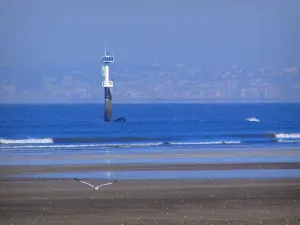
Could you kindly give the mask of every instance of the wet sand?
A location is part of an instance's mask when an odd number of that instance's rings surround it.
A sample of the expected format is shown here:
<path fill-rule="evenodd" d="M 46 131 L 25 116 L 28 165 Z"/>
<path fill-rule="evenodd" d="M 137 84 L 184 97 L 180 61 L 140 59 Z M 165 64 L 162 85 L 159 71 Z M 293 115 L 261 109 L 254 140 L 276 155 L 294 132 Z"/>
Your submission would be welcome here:
<path fill-rule="evenodd" d="M 241 163 L 205 164 L 144 164 L 136 163 L 134 164 L 78 164 L 56 165 L 27 165 L 5 166 L 0 166 L 0 177 L 4 177 L 14 175 L 24 174 L 47 173 L 70 172 L 79 172 L 102 171 L 145 171 L 164 170 L 168 171 L 177 170 L 232 170 L 241 169 L 245 170 L 262 169 L 300 169 L 300 163 Z"/>
<path fill-rule="evenodd" d="M 142 180 L 122 180 L 118 183 L 104 188 L 98 191 L 93 191 L 90 187 L 69 179 L 0 179 L 0 224 L 24 225 L 29 224 L 47 225 L 52 224 L 82 224 L 93 225 L 106 224 L 110 225 L 149 224 L 160 224 L 164 225 L 179 224 L 194 224 L 221 225 L 225 224 L 238 225 L 245 224 L 288 225 L 300 224 L 300 179 L 274 179 L 252 180 Z M 97 180 L 89 180 L 97 184 L 105 181 Z"/>

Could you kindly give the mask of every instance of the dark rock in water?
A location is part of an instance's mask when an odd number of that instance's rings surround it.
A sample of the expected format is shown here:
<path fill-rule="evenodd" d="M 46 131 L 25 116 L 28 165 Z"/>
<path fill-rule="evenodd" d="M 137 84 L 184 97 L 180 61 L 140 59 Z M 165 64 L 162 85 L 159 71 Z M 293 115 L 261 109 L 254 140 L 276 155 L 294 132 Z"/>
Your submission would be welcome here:
<path fill-rule="evenodd" d="M 119 118 L 114 120 L 114 122 L 125 122 L 127 120 L 123 117 L 121 117 Z"/>

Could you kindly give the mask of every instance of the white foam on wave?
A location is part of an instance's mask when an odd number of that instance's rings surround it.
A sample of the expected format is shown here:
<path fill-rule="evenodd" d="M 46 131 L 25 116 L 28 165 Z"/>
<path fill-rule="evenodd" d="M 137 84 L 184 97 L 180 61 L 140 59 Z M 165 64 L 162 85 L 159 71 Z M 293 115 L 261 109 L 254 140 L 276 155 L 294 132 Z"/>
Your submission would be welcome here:
<path fill-rule="evenodd" d="M 278 142 L 285 143 L 299 143 L 300 141 L 300 140 L 277 140 Z"/>
<path fill-rule="evenodd" d="M 241 144 L 241 141 L 205 141 L 203 142 L 170 142 L 171 145 L 208 145 L 225 144 Z"/>
<path fill-rule="evenodd" d="M 251 122 L 260 122 L 260 120 L 255 117 L 249 117 L 245 119 L 248 121 Z"/>
<path fill-rule="evenodd" d="M 34 143 L 30 143 L 30 145 L 18 145 L 4 146 L 0 147 L 0 148 L 11 149 L 72 149 L 91 148 L 103 147 L 102 148 L 108 147 L 106 148 L 113 147 L 129 148 L 134 147 L 148 147 L 161 145 L 164 143 L 160 142 L 156 142 L 158 143 L 129 143 L 131 144 L 120 143 L 112 144 L 114 143 L 108 144 L 61 144 L 41 145 L 31 145 Z"/>
<path fill-rule="evenodd" d="M 275 137 L 279 139 L 300 139 L 300 133 L 279 133 L 274 135 L 276 136 Z"/>
<path fill-rule="evenodd" d="M 241 144 L 241 141 L 214 141 L 192 142 L 170 142 L 166 143 L 160 142 L 156 142 L 134 143 L 101 143 L 96 144 L 89 143 L 67 144 L 53 144 L 52 139 L 34 139 L 34 141 L 27 139 L 26 141 L 22 140 L 7 140 L 5 139 L 4 143 L 13 145 L 0 145 L 0 149 L 5 150 L 13 149 L 18 150 L 33 150 L 44 149 L 63 150 L 61 149 L 68 150 L 76 150 L 102 148 L 129 148 L 142 147 L 161 146 L 166 144 L 169 145 L 211 145 L 232 144 Z"/>
<path fill-rule="evenodd" d="M 53 139 L 51 138 L 34 139 L 30 139 L 30 138 L 28 139 L 14 139 L 16 140 L 10 139 L 0 139 L 0 143 L 3 144 L 44 144 L 53 143 Z"/>
<path fill-rule="evenodd" d="M 124 146 L 127 147 L 127 146 L 130 147 L 143 147 L 152 146 L 156 146 L 163 145 L 163 143 L 161 142 L 158 142 L 154 143 L 139 143 L 123 144 L 111 144 L 111 146 L 119 146 L 117 145 L 124 147 Z"/>

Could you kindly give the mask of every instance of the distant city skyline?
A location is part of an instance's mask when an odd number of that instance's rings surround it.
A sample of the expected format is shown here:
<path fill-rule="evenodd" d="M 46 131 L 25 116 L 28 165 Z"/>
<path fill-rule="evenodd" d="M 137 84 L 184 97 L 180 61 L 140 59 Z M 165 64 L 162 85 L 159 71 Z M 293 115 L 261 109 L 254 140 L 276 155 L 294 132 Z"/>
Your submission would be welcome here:
<path fill-rule="evenodd" d="M 115 82 L 115 86 L 113 90 L 113 102 L 200 102 L 243 102 L 300 101 L 300 78 L 299 67 L 292 66 L 281 68 L 260 68 L 250 69 L 236 65 L 221 67 L 216 67 L 211 70 L 196 66 L 188 67 L 183 65 L 165 66 L 152 65 L 128 68 L 114 67 L 112 64 L 111 75 Z M 0 102 L 11 103 L 26 103 L 68 102 L 73 103 L 80 102 L 85 103 L 97 102 L 102 103 L 104 93 L 101 84 L 102 79 L 100 66 L 93 70 L 87 71 L 80 70 L 67 72 L 62 69 L 26 71 L 27 74 L 31 73 L 34 82 L 26 79 L 26 76 L 13 75 L 9 76 L 4 76 L 0 98 Z"/>
<path fill-rule="evenodd" d="M 259 1 L 255 0 L 246 3 L 238 0 L 219 1 L 193 0 L 185 1 L 157 0 L 151 1 L 129 0 L 125 3 L 117 0 L 107 1 L 97 0 L 83 1 L 77 0 L 49 1 L 27 0 L 1 0 L 0 5 L 0 102 L 102 102 L 103 91 L 101 87 L 101 57 L 104 53 L 104 47 L 116 57 L 111 70 L 115 84 L 113 102 L 152 101 L 278 101 L 300 101 L 299 87 L 300 49 L 300 17 L 299 12 L 300 2 L 296 0 Z M 233 72 L 232 65 L 237 65 L 242 71 Z M 284 68 L 294 68 L 295 72 L 284 72 Z M 261 74 L 260 69 L 265 69 L 267 75 Z"/>

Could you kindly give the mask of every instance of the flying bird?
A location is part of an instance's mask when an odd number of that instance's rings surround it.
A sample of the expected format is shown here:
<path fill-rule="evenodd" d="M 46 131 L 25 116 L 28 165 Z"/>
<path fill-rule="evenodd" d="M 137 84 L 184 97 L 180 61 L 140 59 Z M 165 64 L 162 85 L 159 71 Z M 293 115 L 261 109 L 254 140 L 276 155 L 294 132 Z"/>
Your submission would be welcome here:
<path fill-rule="evenodd" d="M 118 182 L 118 180 L 116 180 L 112 182 L 105 183 L 97 186 L 95 186 L 87 182 L 83 181 L 82 181 L 76 178 L 74 178 L 75 180 L 81 183 L 87 184 L 88 185 L 92 187 L 93 187 L 94 190 L 99 190 L 99 188 L 105 186 L 113 184 Z"/>

